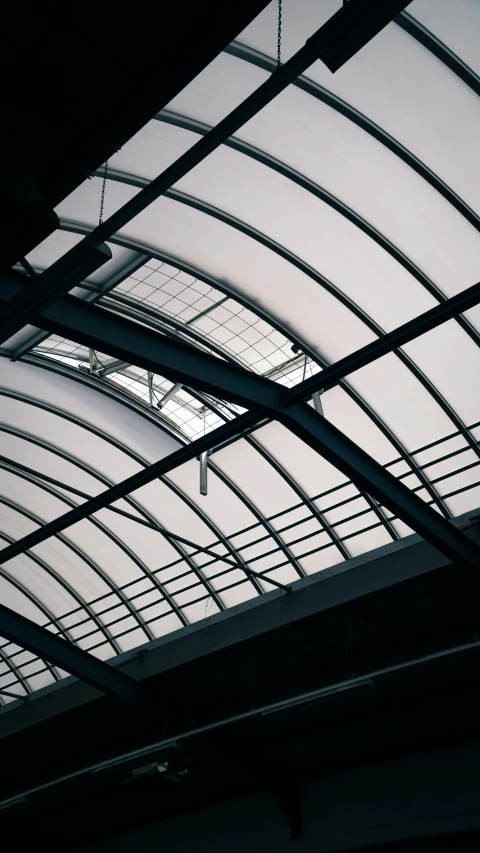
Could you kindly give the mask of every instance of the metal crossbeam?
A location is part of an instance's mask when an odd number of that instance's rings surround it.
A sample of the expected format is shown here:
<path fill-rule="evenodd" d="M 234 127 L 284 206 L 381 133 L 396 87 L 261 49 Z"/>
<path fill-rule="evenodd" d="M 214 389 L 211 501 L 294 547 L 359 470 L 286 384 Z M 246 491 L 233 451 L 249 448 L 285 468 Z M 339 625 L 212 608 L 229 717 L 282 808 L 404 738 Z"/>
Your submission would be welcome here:
<path fill-rule="evenodd" d="M 323 40 L 317 57 L 326 64 L 330 71 L 335 72 L 363 47 L 410 4 L 411 0 L 348 0 L 338 12 L 330 18 L 322 28 Z"/>
<path fill-rule="evenodd" d="M 169 378 L 256 411 L 241 416 L 82 505 L 32 533 L 0 552 L 0 561 L 8 560 L 43 540 L 192 458 L 248 428 L 253 427 L 265 416 L 279 420 L 325 457 L 356 484 L 385 506 L 452 560 L 480 567 L 480 552 L 463 534 L 459 532 L 331 424 L 303 403 L 291 402 L 282 386 L 179 341 L 173 340 L 145 327 L 71 297 L 66 297 L 46 310 L 38 321 L 47 329 Z M 427 312 L 429 328 L 432 328 L 431 312 Z M 436 315 L 437 326 L 445 315 Z M 10 280 L 10 289 L 20 286 Z M 391 338 L 390 347 L 395 348 L 395 341 Z M 0 297 L 3 289 L 0 281 Z"/>
<path fill-rule="evenodd" d="M 0 344 L 8 339 L 37 316 L 47 306 L 56 298 L 59 281 L 62 293 L 67 293 L 74 287 L 91 274 L 112 257 L 111 251 L 107 245 L 97 241 L 92 241 L 87 237 L 43 273 L 35 278 L 18 296 L 12 298 L 3 308 L 0 323 Z"/>
<path fill-rule="evenodd" d="M 474 285 L 411 320 L 381 337 L 377 340 L 350 354 L 324 370 L 285 392 L 285 403 L 289 405 L 298 400 L 310 398 L 315 391 L 326 390 L 336 385 L 349 374 L 364 367 L 379 358 L 403 346 L 411 341 L 475 306 L 480 302 L 480 282 Z"/>
<path fill-rule="evenodd" d="M 155 711 L 153 702 L 143 686 L 130 677 L 73 644 L 61 638 L 14 611 L 0 604 L 0 633 L 3 637 L 59 667 L 105 693 L 112 695 L 151 713 Z"/>

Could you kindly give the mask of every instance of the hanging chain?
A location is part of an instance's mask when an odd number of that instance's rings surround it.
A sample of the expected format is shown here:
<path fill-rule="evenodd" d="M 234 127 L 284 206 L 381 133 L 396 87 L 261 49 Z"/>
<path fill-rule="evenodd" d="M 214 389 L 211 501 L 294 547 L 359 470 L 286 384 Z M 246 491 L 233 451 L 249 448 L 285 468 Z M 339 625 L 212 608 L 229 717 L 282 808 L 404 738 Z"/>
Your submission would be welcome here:
<path fill-rule="evenodd" d="M 277 69 L 281 68 L 281 49 L 282 27 L 282 0 L 278 0 L 278 17 L 277 40 Z"/>
<path fill-rule="evenodd" d="M 99 225 L 103 225 L 103 216 L 105 197 L 106 184 L 108 171 L 108 158 L 104 165 L 104 171 L 102 187 L 101 196 L 99 216 Z"/>

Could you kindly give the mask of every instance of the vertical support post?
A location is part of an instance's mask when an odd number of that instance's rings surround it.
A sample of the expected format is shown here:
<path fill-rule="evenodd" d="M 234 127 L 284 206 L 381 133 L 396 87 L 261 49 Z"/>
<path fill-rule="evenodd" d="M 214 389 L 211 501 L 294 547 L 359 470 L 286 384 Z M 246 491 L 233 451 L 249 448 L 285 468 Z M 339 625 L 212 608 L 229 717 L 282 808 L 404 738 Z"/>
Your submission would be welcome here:
<path fill-rule="evenodd" d="M 204 496 L 208 495 L 208 484 L 207 480 L 208 468 L 208 456 L 210 455 L 210 451 L 206 451 L 201 453 L 199 457 L 200 469 L 200 494 Z"/>
<path fill-rule="evenodd" d="M 321 396 L 324 392 L 322 388 L 322 390 L 314 392 L 312 395 L 312 399 L 315 411 L 323 417 L 324 417 L 324 413 L 322 404 L 321 400 Z"/>
<path fill-rule="evenodd" d="M 96 361 L 95 352 L 92 348 L 89 348 L 89 371 L 92 375 L 95 371 L 95 365 Z"/>
<path fill-rule="evenodd" d="M 149 403 L 150 407 L 153 407 L 154 403 L 153 396 L 153 373 L 149 370 L 147 375 L 148 379 L 148 385 L 149 399 Z"/>

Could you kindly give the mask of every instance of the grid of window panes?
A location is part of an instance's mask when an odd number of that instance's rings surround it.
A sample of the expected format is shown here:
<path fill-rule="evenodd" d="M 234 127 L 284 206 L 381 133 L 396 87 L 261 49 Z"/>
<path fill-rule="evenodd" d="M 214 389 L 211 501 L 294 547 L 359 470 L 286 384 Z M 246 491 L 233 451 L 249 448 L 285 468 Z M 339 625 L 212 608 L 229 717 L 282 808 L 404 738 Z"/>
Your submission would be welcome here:
<path fill-rule="evenodd" d="M 293 348 L 290 340 L 254 312 L 210 285 L 166 263 L 152 259 L 115 287 L 109 296 L 132 304 L 143 305 L 161 316 L 174 318 L 177 323 L 190 328 L 207 342 L 218 348 L 247 368 L 290 387 L 320 369 L 317 365 Z"/>

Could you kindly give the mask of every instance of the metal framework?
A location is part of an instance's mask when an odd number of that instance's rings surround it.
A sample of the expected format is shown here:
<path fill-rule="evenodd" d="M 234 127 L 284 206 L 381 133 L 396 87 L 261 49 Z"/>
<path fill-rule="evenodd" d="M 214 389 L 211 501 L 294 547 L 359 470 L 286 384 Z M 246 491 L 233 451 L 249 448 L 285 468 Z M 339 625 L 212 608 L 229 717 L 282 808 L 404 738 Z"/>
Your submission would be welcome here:
<path fill-rule="evenodd" d="M 288 397 L 275 383 L 223 362 L 177 341 L 168 340 L 113 315 L 67 296 L 45 311 L 39 321 L 49 329 L 93 348 L 105 350 L 118 358 L 161 373 L 172 380 L 181 382 L 259 412 L 255 417 L 251 412 L 236 419 L 242 431 L 246 425 L 253 425 L 263 414 L 278 419 L 353 481 L 452 559 L 477 568 L 480 563 L 479 550 L 441 518 L 331 424 L 302 403 L 293 402 L 288 406 Z M 215 445 L 216 441 L 237 432 L 234 421 L 156 464 L 109 490 L 110 496 L 106 500 L 105 493 L 27 536 L 14 545 L 0 552 L 0 558 L 6 560 L 104 506 L 154 478 Z M 476 289 L 476 298 L 480 301 L 480 289 Z M 421 323 L 417 323 L 417 334 L 421 329 Z M 432 322 L 429 311 L 429 329 Z M 390 345 L 393 351 L 396 340 Z"/>
<path fill-rule="evenodd" d="M 282 246 L 234 217 L 184 193 L 169 189 L 164 195 L 178 202 L 189 206 L 209 216 L 213 217 L 255 240 L 290 263 L 336 298 L 340 303 L 344 305 L 373 332 L 383 341 L 385 337 L 383 329 L 363 310 L 350 298 L 329 280 Z M 436 401 L 456 426 L 463 431 L 464 437 L 470 444 L 475 453 L 479 454 L 478 448 L 452 407 L 446 401 L 408 355 L 395 347 L 395 354 Z M 445 320 L 455 318 L 463 330 L 470 336 L 477 346 L 480 346 L 480 335 L 464 316 L 458 316 L 476 303 L 477 292 L 473 289 L 471 295 L 465 295 L 465 306 L 455 310 L 455 304 L 452 304 L 451 313 L 445 312 Z M 148 182 L 143 179 L 111 171 L 109 179 L 136 186 L 147 186 Z M 446 298 L 434 284 L 418 271 L 416 277 L 429 293 L 443 303 Z M 440 509 L 444 513 L 444 507 L 432 491 L 428 482 L 424 480 L 424 485 L 432 496 L 436 497 Z M 372 360 L 383 354 L 381 346 L 378 347 L 379 356 L 372 355 Z M 412 333 L 415 338 L 415 321 L 412 321 Z M 387 339 L 385 352 L 389 352 Z M 412 339 L 407 337 L 404 343 Z M 426 327 L 425 332 L 430 330 Z"/>
<path fill-rule="evenodd" d="M 103 692 L 110 694 L 151 713 L 154 713 L 154 705 L 144 687 L 111 666 L 98 660 L 77 646 L 58 637 L 12 610 L 0 604 L 0 631 L 3 636 L 29 650 L 38 653 L 47 660 L 57 665 Z"/>
<path fill-rule="evenodd" d="M 361 114 L 301 74 L 319 56 L 334 72 L 408 4 L 399 0 L 351 0 L 284 65 L 277 68 L 273 60 L 235 43 L 226 52 L 275 73 L 214 128 L 169 113 L 159 114 L 158 119 L 197 132 L 201 139 L 152 182 L 113 171 L 108 177 L 142 188 L 140 192 L 58 261 L 25 286 L 26 277 L 4 276 L 0 283 L 0 298 L 5 303 L 0 328 L 0 344 L 32 320 L 48 332 L 63 335 L 90 348 L 108 352 L 114 359 L 102 370 L 105 377 L 131 364 L 160 373 L 177 385 L 164 397 L 164 403 L 184 385 L 200 395 L 208 394 L 247 408 L 247 412 L 117 484 L 92 498 L 75 490 L 86 502 L 78 506 L 61 495 L 71 511 L 42 526 L 40 519 L 12 501 L 1 501 L 38 525 L 37 529 L 0 551 L 3 563 L 25 552 L 52 575 L 52 570 L 29 549 L 55 535 L 97 572 L 91 560 L 60 533 L 68 527 L 106 507 L 161 533 L 221 607 L 220 595 L 199 570 L 185 546 L 233 568 L 240 568 L 258 590 L 260 580 L 285 590 L 284 584 L 253 570 L 247 562 L 224 536 L 221 541 L 230 554 L 226 556 L 163 528 L 142 509 L 140 518 L 110 505 L 124 496 L 135 507 L 129 493 L 199 455 L 242 436 L 282 475 L 344 558 L 349 552 L 315 505 L 250 433 L 267 419 L 277 420 L 339 470 L 363 492 L 380 521 L 395 536 L 394 528 L 383 513 L 383 506 L 409 525 L 452 561 L 477 569 L 480 565 L 480 551 L 468 538 L 417 496 L 304 401 L 316 393 L 342 383 L 348 375 L 388 353 L 395 353 L 438 403 L 479 458 L 479 446 L 459 417 L 400 347 L 453 317 L 478 346 L 480 335 L 461 313 L 480 303 L 480 283 L 448 300 L 425 274 L 393 244 L 342 202 L 292 169 L 232 135 L 290 84 L 296 85 L 347 117 L 402 159 L 459 211 L 479 231 L 480 220 L 458 195 L 404 147 Z M 107 294 L 127 271 L 123 270 L 100 288 L 85 287 L 90 291 L 84 301 L 64 295 L 112 256 L 105 242 L 161 194 L 213 217 L 266 246 L 326 289 L 377 335 L 378 339 L 288 391 L 269 380 L 189 345 L 91 304 Z M 269 167 L 325 202 L 359 228 L 398 261 L 441 304 L 387 335 L 365 312 L 322 275 L 269 238 L 234 217 L 171 187 L 223 143 Z M 102 690 L 151 711 L 153 706 L 146 692 L 135 682 L 70 643 L 64 630 L 64 640 L 0 605 L 0 634 Z M 480 89 L 477 76 L 444 45 L 408 15 L 403 14 L 395 21 L 478 93 Z M 277 531 L 218 468 L 217 475 L 244 501 L 299 574 L 304 573 Z M 56 495 L 53 485 L 69 488 L 51 478 L 45 478 L 22 465 L 14 472 Z M 408 463 L 445 516 L 445 507 L 422 469 L 409 456 Z M 115 640 L 90 606 L 76 595 L 76 600 L 118 652 Z M 126 598 L 125 605 L 149 638 L 148 623 Z M 37 332 L 13 354 L 16 359 L 44 337 Z M 129 262 L 140 267 L 150 255 L 145 252 Z M 169 599 L 155 575 L 154 586 Z"/>
<path fill-rule="evenodd" d="M 16 668 L 14 661 L 21 653 L 21 651 L 10 654 L 8 661 L 8 665 L 14 673 L 14 680 L 12 683 L 12 687 L 17 679 L 22 684 L 21 670 Z M 454 457 L 465 452 L 465 448 L 460 448 L 438 458 L 435 458 L 425 465 L 426 468 L 437 465 L 440 461 Z M 456 435 L 455 433 L 451 435 L 446 436 L 442 439 L 424 447 L 418 449 L 415 454 L 423 453 L 427 450 L 445 443 L 449 443 Z M 280 517 L 284 516 L 287 518 L 293 512 L 304 505 L 303 499 L 299 504 L 287 508 L 281 513 L 267 520 L 275 520 L 277 524 Z M 89 603 L 92 606 L 96 606 L 98 614 L 104 616 L 110 611 L 112 611 L 112 606 L 108 607 L 102 610 L 98 610 L 98 605 L 104 600 L 109 598 L 109 594 L 106 594 Z M 47 624 L 43 627 L 55 626 L 59 630 L 59 622 L 53 618 L 49 619 L 48 614 L 42 607 L 41 603 L 37 603 L 35 598 L 32 598 L 27 591 L 27 596 L 31 598 L 32 602 L 37 604 L 41 609 L 43 609 L 47 618 Z M 121 588 L 120 591 L 123 594 L 129 594 L 131 602 L 135 600 L 136 596 L 129 591 L 131 587 L 135 588 L 136 581 L 132 580 Z M 291 522 L 279 529 L 279 532 L 293 531 L 300 524 L 302 524 L 303 519 Z M 336 487 L 329 492 L 330 496 L 334 498 L 335 502 L 335 495 L 339 496 L 348 485 L 347 482 Z M 339 502 L 337 496 L 336 500 L 337 502 L 330 506 L 328 510 L 332 510 L 339 506 L 350 503 L 356 500 L 355 496 Z M 237 553 L 241 551 L 249 548 L 257 543 L 262 541 L 266 537 L 260 537 L 259 539 L 248 543 L 241 548 L 237 549 Z M 67 484 L 56 482 L 60 487 L 68 491 L 76 492 L 77 491 Z M 312 534 L 307 534 L 294 541 L 299 542 L 308 542 L 309 538 Z M 149 620 L 146 612 L 147 608 L 139 608 L 144 616 L 145 623 L 148 624 Z M 455 475 L 458 472 L 454 471 L 437 478 L 441 480 Z M 221 540 L 217 539 L 209 544 L 208 548 L 215 548 Z M 229 538 L 234 538 L 240 536 L 247 531 L 237 531 Z M 327 546 L 325 545 L 317 545 L 313 551 L 313 553 L 318 553 L 318 551 Z M 42 473 L 42 479 L 49 483 L 53 479 Z M 397 463 L 398 463 L 398 459 L 393 459 L 386 467 L 388 468 Z M 168 566 L 163 566 L 158 572 L 171 568 L 175 564 L 171 564 Z M 75 611 L 65 614 L 61 617 L 64 619 L 73 615 Z M 321 495 L 314 495 L 311 500 L 317 500 L 323 496 Z M 479 424 L 473 424 L 468 428 L 472 430 L 479 426 Z M 233 584 L 229 584 L 230 588 L 241 582 L 242 581 L 234 581 Z M 344 523 L 350 519 L 346 518 L 336 523 L 338 524 Z M 361 516 L 365 511 L 352 515 L 353 518 L 358 517 L 359 513 Z M 270 571 L 274 570 L 280 564 L 277 564 L 271 568 Z M 348 534 L 342 538 L 348 540 L 349 536 Z M 77 627 L 80 625 L 82 620 L 79 622 L 75 623 Z M 227 569 L 227 578 L 230 571 L 231 573 L 231 569 Z M 15 582 L 15 579 L 9 578 L 10 582 Z M 257 522 L 257 527 L 261 525 L 261 521 Z M 22 468 L 25 466 L 20 466 L 20 470 L 23 474 Z M 2 653 L 2 648 L 0 645 L 0 656 Z M 222 572 L 216 574 L 218 578 Z M 211 563 L 216 563 L 216 560 L 212 560 Z M 25 690 L 28 686 L 25 681 Z M 55 678 L 55 673 L 53 670 L 52 674 Z M 399 478 L 403 480 L 404 475 Z M 127 632 L 133 630 L 131 627 Z M 82 492 L 81 496 L 86 497 Z M 38 476 L 33 479 L 38 480 Z M 191 552 L 193 557 L 195 552 Z M 353 536 L 357 534 L 349 534 Z M 5 571 L 1 574 L 5 575 Z M 42 672 L 41 668 L 38 672 Z M 459 470 L 463 470 L 461 467 Z M 206 567 L 209 564 L 205 564 Z"/>
<path fill-rule="evenodd" d="M 412 470 L 419 478 L 446 518 L 449 514 L 444 502 L 440 501 L 429 481 L 425 479 L 420 469 L 392 431 L 354 388 L 342 379 L 340 383 L 345 391 L 396 449 Z M 451 420 L 477 455 L 479 455 L 478 446 L 455 412 L 441 396 L 436 389 L 402 351 L 396 353 L 422 383 Z M 280 332 L 290 338 L 297 347 L 304 350 L 312 361 L 318 363 L 324 370 L 331 367 L 326 362 L 283 328 L 277 320 L 235 293 L 231 295 L 240 303 L 264 319 Z M 143 305 L 141 313 L 132 301 L 113 293 L 111 297 L 121 304 L 123 314 L 150 324 L 154 328 L 159 328 L 157 323 L 160 318 L 158 312 L 153 313 Z M 206 282 L 219 291 L 228 292 L 224 284 L 197 270 L 177 258 L 173 258 L 160 252 L 151 250 L 152 255 L 167 263 L 172 263 L 189 274 Z M 161 315 L 161 319 L 164 323 L 185 335 L 191 336 L 193 340 L 202 345 L 206 342 L 191 329 L 187 329 L 165 315 Z M 208 345 L 210 350 L 233 363 L 239 363 L 209 340 Z M 371 328 L 377 335 L 383 335 L 382 331 L 374 322 L 367 318 Z M 126 247 L 129 243 L 121 238 L 114 238 L 113 242 Z M 71 224 L 63 226 L 68 230 L 78 227 L 81 233 L 85 233 L 85 229 Z M 395 539 L 397 535 L 387 523 L 387 528 Z M 115 304 L 108 301 L 108 308 L 115 311 Z M 168 335 L 172 333 L 162 328 Z M 156 324 L 152 322 L 155 317 Z M 369 500 L 365 493 L 364 497 Z"/>

